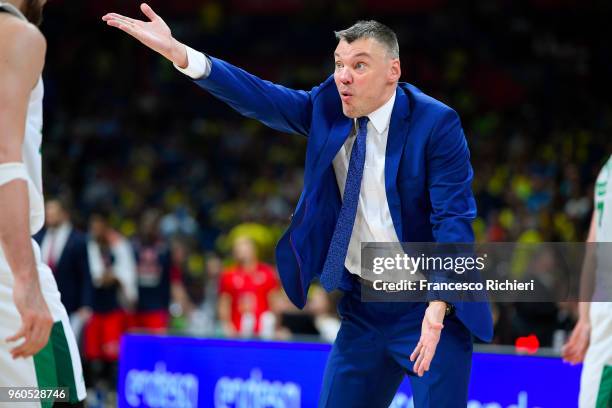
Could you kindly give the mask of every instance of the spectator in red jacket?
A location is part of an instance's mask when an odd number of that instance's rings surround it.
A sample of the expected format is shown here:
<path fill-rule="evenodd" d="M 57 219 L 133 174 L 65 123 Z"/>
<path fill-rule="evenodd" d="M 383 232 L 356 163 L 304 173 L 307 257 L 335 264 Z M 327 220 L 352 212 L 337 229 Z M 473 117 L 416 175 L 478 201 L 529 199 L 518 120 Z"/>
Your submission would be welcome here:
<path fill-rule="evenodd" d="M 231 336 L 237 335 L 248 336 L 261 333 L 262 326 L 274 325 L 274 322 L 262 323 L 268 318 L 273 318 L 269 308 L 269 299 L 279 287 L 277 275 L 273 267 L 263 262 L 259 261 L 255 244 L 250 238 L 242 236 L 236 239 L 233 245 L 233 255 L 235 264 L 223 271 L 220 282 L 219 315 L 223 329 L 226 335 Z"/>

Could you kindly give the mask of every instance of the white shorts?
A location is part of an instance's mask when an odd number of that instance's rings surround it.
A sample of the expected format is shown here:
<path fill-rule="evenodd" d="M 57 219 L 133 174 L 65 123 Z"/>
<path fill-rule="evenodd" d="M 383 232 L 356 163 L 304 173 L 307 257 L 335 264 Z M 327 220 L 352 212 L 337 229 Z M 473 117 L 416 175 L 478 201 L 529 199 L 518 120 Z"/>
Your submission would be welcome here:
<path fill-rule="evenodd" d="M 612 302 L 594 302 L 590 304 L 590 317 L 591 327 L 590 344 L 586 354 L 582 370 L 579 401 L 579 407 L 584 408 L 607 407 L 611 397 L 609 387 L 609 380 L 605 380 L 612 374 Z"/>
<path fill-rule="evenodd" d="M 7 343 L 5 339 L 16 333 L 21 325 L 21 318 L 14 304 L 13 297 L 13 276 L 6 263 L 5 259 L 0 259 L 0 387 L 22 387 L 51 388 L 66 387 L 69 392 L 68 396 L 71 403 L 84 400 L 86 396 L 82 367 L 77 345 L 66 311 L 60 300 L 60 295 L 53 275 L 49 267 L 40 261 L 40 250 L 37 244 L 33 241 L 33 249 L 35 254 L 42 292 L 55 322 L 47 345 L 38 353 L 32 357 L 14 360 L 10 354 L 10 349 L 15 347 L 15 343 Z M 23 408 L 52 406 L 52 403 L 0 402 L 0 408 L 17 407 Z"/>

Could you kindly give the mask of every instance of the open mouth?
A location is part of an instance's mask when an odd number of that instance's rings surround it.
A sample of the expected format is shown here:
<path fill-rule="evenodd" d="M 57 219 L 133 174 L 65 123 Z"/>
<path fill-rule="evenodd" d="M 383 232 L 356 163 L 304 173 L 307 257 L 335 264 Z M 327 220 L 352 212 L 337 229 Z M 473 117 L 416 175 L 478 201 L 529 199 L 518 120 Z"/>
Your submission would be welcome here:
<path fill-rule="evenodd" d="M 340 95 L 342 100 L 345 101 L 349 100 L 353 95 L 351 92 L 347 91 L 340 91 Z"/>

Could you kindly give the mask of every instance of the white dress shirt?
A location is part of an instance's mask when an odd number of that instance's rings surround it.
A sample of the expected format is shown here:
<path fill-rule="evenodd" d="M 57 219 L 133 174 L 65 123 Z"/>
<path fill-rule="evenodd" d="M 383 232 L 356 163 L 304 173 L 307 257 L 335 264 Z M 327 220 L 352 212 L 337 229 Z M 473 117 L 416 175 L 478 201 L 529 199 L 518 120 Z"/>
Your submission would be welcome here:
<path fill-rule="evenodd" d="M 56 228 L 48 228 L 42 241 L 41 245 L 42 259 L 45 264 L 49 265 L 51 260 L 51 262 L 55 267 L 59 261 L 72 229 L 72 225 L 69 223 L 64 223 Z"/>
<path fill-rule="evenodd" d="M 366 156 L 356 216 L 345 262 L 345 266 L 351 273 L 361 276 L 361 242 L 399 242 L 393 223 L 387 200 L 385 185 L 385 157 L 389 126 L 392 111 L 395 100 L 395 92 L 390 99 L 382 106 L 368 116 L 366 144 Z M 356 130 L 355 128 L 333 160 L 333 166 L 340 191 L 343 198 L 351 151 L 356 137 Z"/>
<path fill-rule="evenodd" d="M 208 58 L 202 53 L 193 49 L 193 48 L 186 46 L 187 54 L 187 59 L 188 63 L 187 67 L 183 68 L 178 67 L 176 64 L 173 64 L 175 68 L 184 74 L 194 79 L 198 79 L 206 77 L 210 74 L 211 67 L 211 63 L 209 58 Z"/>
<path fill-rule="evenodd" d="M 361 276 L 361 242 L 399 242 L 392 220 L 387 200 L 385 186 L 385 157 L 390 120 L 395 98 L 394 92 L 390 99 L 383 105 L 375 111 L 368 115 L 365 164 L 355 222 L 349 244 L 345 265 L 349 272 Z M 355 140 L 356 130 L 352 132 L 333 160 L 333 166 L 340 192 L 343 197 L 352 146 Z M 188 67 L 182 69 L 175 65 L 176 69 L 194 79 L 199 79 L 209 76 L 211 69 L 211 60 L 203 54 L 187 46 Z"/>

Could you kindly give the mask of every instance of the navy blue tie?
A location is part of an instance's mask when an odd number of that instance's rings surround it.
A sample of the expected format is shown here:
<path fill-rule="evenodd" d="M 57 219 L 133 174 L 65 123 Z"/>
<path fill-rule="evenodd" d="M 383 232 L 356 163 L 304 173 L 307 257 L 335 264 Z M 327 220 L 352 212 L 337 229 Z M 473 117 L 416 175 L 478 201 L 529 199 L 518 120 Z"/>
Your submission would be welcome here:
<path fill-rule="evenodd" d="M 367 117 L 362 117 L 358 119 L 358 133 L 352 149 L 347 174 L 343 197 L 342 205 L 331 241 L 327 256 L 320 279 L 322 286 L 329 292 L 339 287 L 342 277 L 348 247 L 354 225 L 359 198 L 366 153 Z"/>

